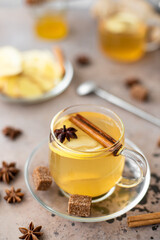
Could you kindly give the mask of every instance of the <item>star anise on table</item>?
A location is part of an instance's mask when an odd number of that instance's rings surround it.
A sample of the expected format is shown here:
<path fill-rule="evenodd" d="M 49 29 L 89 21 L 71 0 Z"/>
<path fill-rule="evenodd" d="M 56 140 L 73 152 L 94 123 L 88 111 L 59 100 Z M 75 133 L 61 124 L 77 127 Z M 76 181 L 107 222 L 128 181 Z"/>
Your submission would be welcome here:
<path fill-rule="evenodd" d="M 13 140 L 17 138 L 18 136 L 22 134 L 22 131 L 18 129 L 16 129 L 12 127 L 8 127 L 10 126 L 6 127 L 2 130 L 3 134 Z"/>
<path fill-rule="evenodd" d="M 91 61 L 89 57 L 84 55 L 79 55 L 81 56 L 77 56 L 76 61 L 77 64 L 81 66 L 87 66 L 91 64 Z"/>
<path fill-rule="evenodd" d="M 76 129 L 72 127 L 66 128 L 65 124 L 64 126 L 63 124 L 63 128 L 58 129 L 54 130 L 54 133 L 57 139 L 58 139 L 62 144 L 66 138 L 69 142 L 71 138 L 76 139 L 77 139 L 77 136 L 75 132 L 77 131 Z"/>
<path fill-rule="evenodd" d="M 9 183 L 13 178 L 14 180 L 15 175 L 19 172 L 19 169 L 16 168 L 16 163 L 13 162 L 9 163 L 9 164 L 4 161 L 2 163 L 2 167 L 0 169 L 0 181 L 2 181 L 9 184 Z"/>
<path fill-rule="evenodd" d="M 24 194 L 22 193 L 20 188 L 16 190 L 15 191 L 14 187 L 11 187 L 10 191 L 9 189 L 7 189 L 5 190 L 6 194 L 7 195 L 3 198 L 9 203 L 16 203 L 16 202 L 20 203 Z"/>
<path fill-rule="evenodd" d="M 32 240 L 38 240 L 43 234 L 41 231 L 40 233 L 42 226 L 39 226 L 35 228 L 33 223 L 32 222 L 29 224 L 29 228 L 28 229 L 26 228 L 19 228 L 19 231 L 23 234 L 20 238 L 19 236 L 19 239 Z"/>

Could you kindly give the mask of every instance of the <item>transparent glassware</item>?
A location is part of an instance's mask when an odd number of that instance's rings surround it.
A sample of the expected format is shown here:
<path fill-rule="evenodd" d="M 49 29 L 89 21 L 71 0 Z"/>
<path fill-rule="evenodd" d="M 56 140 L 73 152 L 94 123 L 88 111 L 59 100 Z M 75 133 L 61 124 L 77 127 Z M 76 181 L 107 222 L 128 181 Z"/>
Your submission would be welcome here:
<path fill-rule="evenodd" d="M 123 62 L 133 62 L 138 60 L 144 56 L 145 52 L 153 51 L 159 48 L 160 44 L 160 29 L 159 31 L 160 23 L 160 17 L 154 11 L 148 3 L 142 0 L 138 1 L 117 0 L 107 0 L 109 1 L 100 0 L 98 8 L 96 8 L 96 13 L 98 20 L 98 32 L 99 44 L 104 54 L 115 60 Z"/>
<path fill-rule="evenodd" d="M 124 127 L 122 121 L 115 113 L 108 109 L 103 107 L 92 105 L 75 105 L 67 108 L 61 111 L 52 119 L 49 140 L 47 139 L 40 143 L 33 151 L 26 162 L 25 169 L 25 180 L 28 188 L 32 195 L 44 208 L 53 213 L 70 220 L 82 222 L 98 222 L 111 219 L 121 215 L 127 212 L 138 204 L 144 196 L 149 186 L 150 180 L 150 170 L 148 162 L 141 150 L 132 142 L 124 137 Z M 47 191 L 36 191 L 34 185 L 32 176 L 34 169 L 38 166 L 51 166 L 48 162 L 48 158 L 52 161 L 53 159 L 49 157 L 53 149 L 51 146 L 55 140 L 57 145 L 59 144 L 61 155 L 66 158 L 66 150 L 69 155 L 73 157 L 76 163 L 77 156 L 81 160 L 83 165 L 89 156 L 90 166 L 88 170 L 92 169 L 92 161 L 94 161 L 93 154 L 99 159 L 104 158 L 107 162 L 108 154 L 111 165 L 113 165 L 117 155 L 125 158 L 125 163 L 123 166 L 123 171 L 121 179 L 105 194 L 92 199 L 91 212 L 91 217 L 82 217 L 72 216 L 67 212 L 68 200 L 69 195 L 62 188 L 57 185 L 57 180 L 53 180 L 51 188 Z M 59 142 L 55 139 L 53 126 L 61 117 L 82 111 L 86 112 L 90 111 L 95 113 L 99 112 L 105 114 L 116 121 L 121 131 L 121 133 L 117 141 L 109 147 L 100 149 L 92 152 L 88 151 L 75 150 L 70 148 Z M 64 169 L 64 164 L 59 162 L 61 156 L 59 156 L 57 164 Z M 105 163 L 101 164 L 98 162 L 101 168 L 106 171 Z M 70 167 L 70 173 L 72 169 L 75 173 L 75 166 Z M 113 169 L 117 169 L 117 166 L 122 163 L 118 161 L 118 165 Z M 81 171 L 86 171 L 86 169 L 82 167 Z M 120 148 L 118 147 L 120 142 L 122 144 Z M 70 165 L 68 157 L 67 159 L 68 165 Z M 92 183 L 90 187 L 96 187 Z M 97 164 L 96 167 L 97 171 L 99 166 Z M 101 154 L 100 158 L 97 157 Z M 73 175 L 77 177 L 77 174 Z"/>
<path fill-rule="evenodd" d="M 116 185 L 126 188 L 131 188 L 137 186 L 145 177 L 148 170 L 145 158 L 139 153 L 131 150 L 124 147 L 124 127 L 120 118 L 113 112 L 111 110 L 100 106 L 84 104 L 80 105 L 71 106 L 61 111 L 54 116 L 51 122 L 50 131 L 50 139 L 49 146 L 50 152 L 49 163 L 50 171 L 57 185 L 65 192 L 71 194 L 89 195 L 98 200 L 103 195 L 107 195 L 112 189 Z M 119 138 L 115 143 L 110 145 L 110 147 L 97 150 L 88 150 L 84 151 L 79 149 L 75 150 L 61 143 L 54 135 L 54 130 L 57 126 L 57 123 L 63 119 L 82 112 L 82 116 L 86 113 L 91 113 L 100 117 L 99 113 L 108 118 L 102 121 L 107 121 L 110 126 L 115 122 L 116 124 L 112 130 L 112 135 L 113 137 L 114 131 Z M 123 171 L 126 159 L 131 159 L 128 161 L 133 161 L 136 166 L 137 171 L 136 178 L 132 178 L 123 176 Z M 83 136 L 83 142 L 82 147 L 84 144 L 85 138 Z M 63 122 L 62 122 L 59 127 L 63 127 Z M 119 132 L 117 132 L 116 126 L 118 126 Z"/>
<path fill-rule="evenodd" d="M 141 183 L 133 188 L 124 188 L 117 186 L 115 188 L 111 195 L 104 200 L 99 202 L 92 203 L 91 210 L 91 216 L 86 218 L 82 217 L 73 216 L 69 215 L 67 211 L 68 205 L 68 198 L 63 195 L 59 188 L 53 180 L 51 188 L 47 191 L 36 191 L 34 185 L 32 175 L 34 169 L 38 166 L 47 166 L 48 162 L 48 156 L 49 152 L 48 145 L 48 138 L 47 138 L 37 145 L 32 152 L 26 162 L 25 167 L 25 181 L 28 188 L 31 194 L 36 201 L 44 208 L 48 211 L 59 216 L 72 221 L 85 222 L 99 222 L 115 218 L 127 212 L 133 208 L 142 200 L 148 189 L 150 182 L 150 169 L 147 161 L 148 170 L 144 179 Z M 125 147 L 126 147 L 139 152 L 145 157 L 141 150 L 131 141 L 129 139 L 125 139 Z M 135 165 L 133 161 L 129 161 L 129 158 L 126 162 L 127 172 L 129 171 L 132 175 L 136 177 Z"/>
<path fill-rule="evenodd" d="M 35 32 L 39 37 L 50 40 L 58 40 L 66 37 L 67 35 L 69 30 L 67 18 L 67 1 L 65 0 L 54 0 L 52 1 L 44 2 L 40 4 L 36 4 L 32 6 L 30 6 L 30 10 L 32 15 L 34 19 L 34 28 Z"/>

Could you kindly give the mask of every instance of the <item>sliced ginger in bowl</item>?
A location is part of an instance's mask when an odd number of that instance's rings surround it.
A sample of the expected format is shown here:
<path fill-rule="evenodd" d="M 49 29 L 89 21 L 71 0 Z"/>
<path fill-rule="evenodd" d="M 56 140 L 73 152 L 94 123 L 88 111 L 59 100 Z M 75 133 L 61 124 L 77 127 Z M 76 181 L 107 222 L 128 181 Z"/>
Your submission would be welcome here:
<path fill-rule="evenodd" d="M 35 98 L 51 90 L 62 80 L 64 73 L 64 69 L 58 59 L 54 58 L 54 55 L 50 51 L 44 50 L 29 50 L 31 51 L 26 51 L 22 53 L 19 52 L 21 61 L 21 72 L 16 71 L 17 66 L 15 63 L 15 71 L 13 71 L 14 65 L 12 61 L 12 63 L 7 63 L 5 67 L 12 65 L 12 71 L 14 74 L 9 73 L 8 75 L 6 70 L 5 73 L 7 74 L 5 77 L 4 75 L 0 76 L 0 92 L 10 97 L 15 98 Z M 3 48 L 0 48 L 0 56 L 2 56 L 1 52 L 5 52 Z M 1 63 L 1 57 L 0 59 L 0 65 Z M 8 47 L 8 52 L 10 51 Z M 12 48 L 12 52 L 14 52 Z M 15 52 L 17 51 L 19 50 L 15 50 Z M 12 60 L 13 61 L 13 57 Z"/>
<path fill-rule="evenodd" d="M 30 80 L 30 78 L 22 74 L 23 75 L 19 75 L 10 77 L 3 77 L 3 79 L 4 83 L 2 92 L 6 95 L 10 97 L 17 98 L 23 98 L 36 97 L 42 94 L 43 94 L 43 92 L 41 88 L 36 84 Z M 1 77 L 0 82 L 2 79 Z"/>
<path fill-rule="evenodd" d="M 18 74 L 22 72 L 22 57 L 20 52 L 16 49 L 10 46 L 8 46 L 0 48 L 0 77 L 8 76 L 12 76 Z"/>

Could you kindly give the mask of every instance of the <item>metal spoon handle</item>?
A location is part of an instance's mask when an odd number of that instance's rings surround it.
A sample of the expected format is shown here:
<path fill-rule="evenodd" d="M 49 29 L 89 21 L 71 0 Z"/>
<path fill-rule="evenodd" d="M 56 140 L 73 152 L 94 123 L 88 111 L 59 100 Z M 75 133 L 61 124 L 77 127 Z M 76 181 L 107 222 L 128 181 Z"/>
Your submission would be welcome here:
<path fill-rule="evenodd" d="M 134 106 L 119 98 L 111 94 L 100 88 L 96 88 L 94 92 L 95 92 L 96 95 L 104 99 L 113 104 L 122 108 L 123 109 L 127 110 L 129 112 L 133 113 L 133 114 L 138 116 L 145 120 L 146 120 L 151 123 L 159 127 L 160 127 L 160 119 L 157 118 L 150 114 L 149 114 L 142 110 Z"/>

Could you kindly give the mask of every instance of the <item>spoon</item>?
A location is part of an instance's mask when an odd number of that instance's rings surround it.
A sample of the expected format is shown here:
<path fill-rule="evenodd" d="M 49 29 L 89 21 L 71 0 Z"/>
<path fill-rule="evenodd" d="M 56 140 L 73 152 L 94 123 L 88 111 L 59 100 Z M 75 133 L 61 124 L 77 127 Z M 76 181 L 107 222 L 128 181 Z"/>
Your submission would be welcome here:
<path fill-rule="evenodd" d="M 93 93 L 100 97 L 117 106 L 118 106 L 127 111 L 157 126 L 160 127 L 160 119 L 159 119 L 152 115 L 148 113 L 121 99 L 113 95 L 102 89 L 97 86 L 94 82 L 89 81 L 79 85 L 77 89 L 77 94 L 81 96 L 84 96 Z"/>

